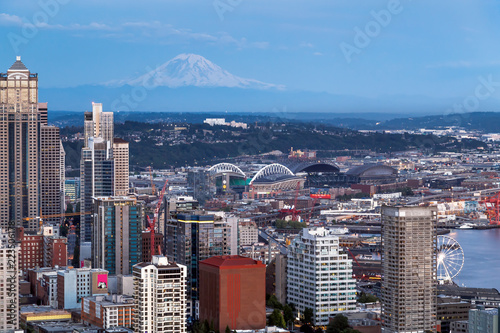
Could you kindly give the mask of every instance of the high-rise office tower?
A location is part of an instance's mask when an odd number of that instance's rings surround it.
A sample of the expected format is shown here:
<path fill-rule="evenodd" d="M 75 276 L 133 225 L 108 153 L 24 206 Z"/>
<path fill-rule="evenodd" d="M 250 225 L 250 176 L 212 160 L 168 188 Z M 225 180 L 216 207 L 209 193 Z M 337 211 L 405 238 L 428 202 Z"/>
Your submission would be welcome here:
<path fill-rule="evenodd" d="M 186 281 L 187 271 L 185 266 L 171 262 L 164 256 L 153 256 L 151 263 L 142 263 L 138 264 L 133 267 L 134 286 L 134 294 L 135 310 L 133 314 L 133 322 L 134 332 L 148 333 L 153 332 L 176 332 L 181 333 L 186 332 Z"/>
<path fill-rule="evenodd" d="M 381 211 L 382 229 L 382 288 L 381 292 L 382 308 L 382 331 L 386 333 L 421 332 L 436 332 L 436 299 L 437 295 L 436 286 L 436 243 L 437 209 L 433 207 L 392 207 L 384 206 Z"/>
<path fill-rule="evenodd" d="M 111 142 L 99 137 L 90 137 L 88 141 L 88 147 L 84 147 L 82 150 L 80 169 L 81 180 L 80 185 L 81 205 L 80 234 L 80 242 L 91 242 L 92 230 L 91 232 L 92 215 L 87 213 L 92 213 L 93 207 L 93 197 L 104 196 L 113 196 L 114 192 L 114 162 L 112 152 Z"/>
<path fill-rule="evenodd" d="M 232 330 L 253 330 L 266 328 L 265 279 L 266 266 L 260 261 L 236 255 L 231 256 L 215 256 L 200 262 L 200 322 L 207 321 L 214 324 L 215 329 L 222 332 L 228 327 Z"/>
<path fill-rule="evenodd" d="M 6 228 L 9 221 L 14 221 L 18 226 L 22 226 L 31 231 L 37 231 L 39 225 L 35 219 L 23 220 L 23 218 L 39 216 L 39 147 L 38 88 L 38 75 L 29 71 L 21 61 L 19 56 L 16 61 L 6 73 L 0 73 L 0 207 L 0 227 Z"/>
<path fill-rule="evenodd" d="M 129 191 L 129 143 L 121 138 L 113 138 L 113 152 L 115 169 L 114 174 L 114 196 L 127 196 Z"/>
<path fill-rule="evenodd" d="M 94 210 L 92 248 L 92 267 L 105 269 L 112 275 L 125 275 L 132 274 L 132 266 L 142 262 L 142 222 L 144 218 L 143 204 L 134 197 L 96 197 L 94 200 Z"/>
<path fill-rule="evenodd" d="M 170 260 L 187 266 L 188 299 L 195 301 L 199 299 L 199 262 L 213 256 L 222 255 L 231 255 L 231 250 L 230 245 L 231 231 L 229 225 L 221 221 L 216 221 L 214 215 L 193 215 L 177 214 L 177 219 L 169 220 L 166 226 L 166 255 Z"/>
<path fill-rule="evenodd" d="M 113 116 L 113 112 L 102 112 L 102 103 L 92 103 L 93 108 L 92 112 L 85 112 L 84 117 L 84 129 L 85 141 L 84 143 L 85 147 L 88 147 L 88 139 L 91 137 L 100 137 L 107 141 L 113 142 L 114 130 Z"/>
<path fill-rule="evenodd" d="M 40 175 L 41 213 L 43 216 L 60 214 L 64 213 L 64 151 L 61 144 L 59 128 L 55 126 L 50 126 L 45 124 L 41 124 L 40 129 Z M 44 222 L 54 224 L 60 222 L 61 217 L 44 218 Z"/>
<path fill-rule="evenodd" d="M 339 246 L 339 236 L 342 230 L 321 228 L 302 229 L 300 235 L 294 239 L 288 249 L 288 265 L 287 282 L 288 290 L 287 294 L 288 302 L 295 304 L 298 310 L 303 313 L 307 307 L 313 310 L 313 325 L 328 325 L 330 318 L 341 312 L 356 310 L 356 282 L 352 275 L 352 262 Z"/>
<path fill-rule="evenodd" d="M 20 246 L 11 240 L 15 240 L 15 232 L 12 228 L 7 232 L 3 232 L 0 228 L 0 332 L 7 332 L 19 328 L 19 273 L 18 269 L 19 247 Z"/>

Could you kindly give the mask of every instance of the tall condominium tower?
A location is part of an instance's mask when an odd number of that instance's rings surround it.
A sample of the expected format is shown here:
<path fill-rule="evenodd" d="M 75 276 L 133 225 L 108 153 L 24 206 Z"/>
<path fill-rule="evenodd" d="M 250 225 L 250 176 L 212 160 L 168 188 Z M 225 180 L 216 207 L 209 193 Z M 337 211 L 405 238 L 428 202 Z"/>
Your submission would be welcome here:
<path fill-rule="evenodd" d="M 195 301 L 199 299 L 199 262 L 217 255 L 231 255 L 230 240 L 232 235 L 230 225 L 221 221 L 216 221 L 214 215 L 193 215 L 177 214 L 177 219 L 170 220 L 166 225 L 166 252 L 165 254 L 170 260 L 187 266 L 188 294 L 188 298 Z"/>
<path fill-rule="evenodd" d="M 29 71 L 21 61 L 19 56 L 16 61 L 6 73 L 0 73 L 0 182 L 0 227 L 6 228 L 9 221 L 14 221 L 18 226 L 22 226 L 31 231 L 37 231 L 39 225 L 35 219 L 23 220 L 23 218 L 39 216 L 39 135 L 38 100 L 38 75 Z"/>
<path fill-rule="evenodd" d="M 382 211 L 382 309 L 382 331 L 386 333 L 423 332 L 436 332 L 436 299 L 437 295 L 436 286 L 436 256 L 435 252 L 436 244 L 437 211 L 436 207 L 391 207 L 383 206 Z"/>
<path fill-rule="evenodd" d="M 330 318 L 341 312 L 356 310 L 356 282 L 352 275 L 352 262 L 339 246 L 339 236 L 344 231 L 339 229 L 320 228 L 302 229 L 300 235 L 294 239 L 288 249 L 288 269 L 287 282 L 288 290 L 287 297 L 289 303 L 294 303 L 300 312 L 304 312 L 307 307 L 313 310 L 313 325 L 327 325 Z"/>
<path fill-rule="evenodd" d="M 59 214 L 63 213 L 64 205 L 64 151 L 60 138 L 59 128 L 54 126 L 49 126 L 45 124 L 41 124 L 40 129 L 40 167 L 41 213 L 43 216 Z M 60 221 L 61 217 L 44 218 L 44 222 L 54 224 Z"/>
<path fill-rule="evenodd" d="M 102 196 L 113 196 L 114 188 L 113 182 L 114 178 L 114 163 L 112 153 L 111 142 L 99 137 L 89 137 L 88 146 L 82 149 L 80 168 L 81 181 L 80 185 L 81 197 L 81 211 L 82 213 L 80 221 L 80 242 L 91 242 L 91 231 L 92 215 L 88 213 L 93 211 L 93 197 Z"/>
<path fill-rule="evenodd" d="M 94 210 L 92 245 L 92 267 L 105 269 L 112 275 L 127 275 L 132 274 L 132 266 L 142 262 L 142 222 L 144 218 L 143 206 L 142 202 L 138 202 L 134 197 L 96 197 L 94 200 Z"/>
<path fill-rule="evenodd" d="M 186 278 L 187 274 L 185 266 L 171 262 L 164 256 L 152 256 L 152 263 L 142 263 L 138 264 L 133 267 L 135 312 L 133 314 L 133 322 L 134 332 L 148 333 L 155 332 L 175 332 L 182 333 L 186 332 Z"/>
<path fill-rule="evenodd" d="M 127 196 L 129 191 L 129 143 L 121 138 L 114 138 L 113 143 L 113 153 L 115 166 L 114 177 L 114 194 L 117 196 Z"/>
<path fill-rule="evenodd" d="M 114 131 L 113 114 L 112 112 L 102 112 L 102 103 L 92 103 L 93 108 L 92 112 L 85 112 L 84 117 L 84 128 L 85 140 L 84 144 L 86 148 L 88 145 L 88 139 L 91 137 L 100 137 L 107 141 L 113 142 Z"/>

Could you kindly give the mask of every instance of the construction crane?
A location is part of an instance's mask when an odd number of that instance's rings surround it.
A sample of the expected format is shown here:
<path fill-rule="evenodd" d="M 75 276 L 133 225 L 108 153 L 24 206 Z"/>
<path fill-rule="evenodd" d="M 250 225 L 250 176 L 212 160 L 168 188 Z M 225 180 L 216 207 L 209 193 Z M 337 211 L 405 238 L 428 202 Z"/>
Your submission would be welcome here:
<path fill-rule="evenodd" d="M 309 223 L 311 217 L 316 203 L 318 199 L 316 196 L 313 201 L 312 206 L 308 215 L 307 220 L 306 222 Z"/>
<path fill-rule="evenodd" d="M 153 166 L 149 166 L 148 168 L 149 170 L 151 185 L 152 191 L 152 195 L 155 195 L 156 190 L 155 187 L 153 180 L 152 167 Z"/>
<path fill-rule="evenodd" d="M 43 219 L 54 218 L 61 217 L 65 217 L 76 216 L 92 214 L 92 212 L 78 212 L 74 213 L 55 214 L 47 215 L 43 215 L 36 217 L 31 217 L 23 218 L 24 221 L 39 219 L 39 227 L 41 230 L 41 228 L 43 224 Z"/>
<path fill-rule="evenodd" d="M 300 189 L 300 185 L 301 183 L 299 180 L 297 183 L 294 200 L 294 203 L 292 207 L 288 208 L 281 209 L 280 212 L 281 213 L 283 217 L 289 215 L 293 216 L 292 217 L 292 221 L 298 221 L 298 218 L 301 212 L 301 211 L 296 209 Z"/>
<path fill-rule="evenodd" d="M 155 225 L 158 220 L 159 212 L 163 199 L 168 181 L 167 179 L 162 189 L 154 212 L 153 219 L 152 221 L 148 215 L 147 214 L 147 218 L 150 230 L 151 240 L 151 256 L 155 255 L 154 254 L 155 248 L 154 250 L 155 245 L 154 238 Z M 158 251 L 158 254 L 160 254 L 160 251 Z"/>
<path fill-rule="evenodd" d="M 486 210 L 486 213 L 490 221 L 490 225 L 500 225 L 500 191 L 492 196 L 486 198 L 480 201 L 481 204 L 485 206 Z"/>

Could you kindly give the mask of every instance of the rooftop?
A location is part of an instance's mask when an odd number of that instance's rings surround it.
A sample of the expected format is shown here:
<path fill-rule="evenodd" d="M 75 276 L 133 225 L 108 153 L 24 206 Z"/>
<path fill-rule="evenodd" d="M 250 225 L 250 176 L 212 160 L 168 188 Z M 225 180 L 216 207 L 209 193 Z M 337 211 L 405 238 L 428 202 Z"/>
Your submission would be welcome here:
<path fill-rule="evenodd" d="M 218 267 L 225 267 L 246 266 L 258 266 L 263 265 L 261 261 L 256 260 L 246 257 L 238 255 L 228 255 L 224 256 L 215 256 L 202 261 L 200 262 L 203 264 Z"/>
<path fill-rule="evenodd" d="M 19 55 L 16 59 L 16 62 L 10 67 L 8 71 L 29 71 L 26 66 L 22 63 L 21 58 Z"/>

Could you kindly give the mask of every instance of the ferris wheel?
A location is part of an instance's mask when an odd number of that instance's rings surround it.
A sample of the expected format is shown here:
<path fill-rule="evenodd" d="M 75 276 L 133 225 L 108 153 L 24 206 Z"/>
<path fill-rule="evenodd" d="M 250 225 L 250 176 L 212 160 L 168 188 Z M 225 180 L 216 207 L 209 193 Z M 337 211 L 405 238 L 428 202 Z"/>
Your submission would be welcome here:
<path fill-rule="evenodd" d="M 438 236 L 437 239 L 436 255 L 437 261 L 437 278 L 440 284 L 445 283 L 453 281 L 451 280 L 458 275 L 462 269 L 464 264 L 464 259 L 465 259 L 463 250 L 459 243 L 454 239 L 450 237 L 446 236 Z"/>

